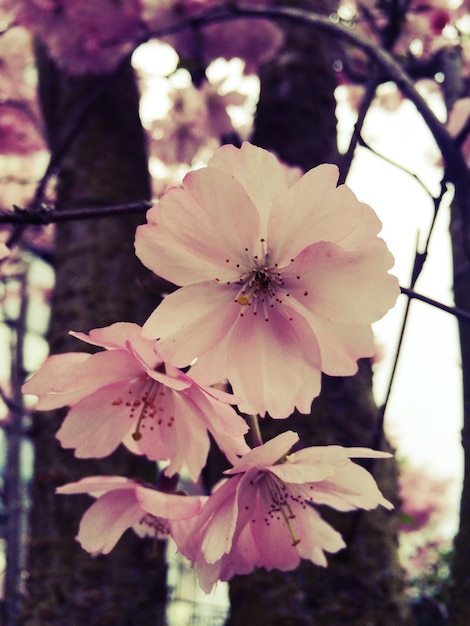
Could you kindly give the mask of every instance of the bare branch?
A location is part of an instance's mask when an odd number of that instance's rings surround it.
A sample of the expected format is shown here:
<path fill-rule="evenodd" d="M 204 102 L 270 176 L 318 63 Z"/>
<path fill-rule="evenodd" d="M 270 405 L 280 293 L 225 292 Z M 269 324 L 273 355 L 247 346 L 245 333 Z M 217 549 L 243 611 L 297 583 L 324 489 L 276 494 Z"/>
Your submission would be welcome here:
<path fill-rule="evenodd" d="M 402 293 L 408 297 L 412 299 L 416 299 L 432 306 L 450 314 L 454 316 L 460 321 L 462 321 L 470 323 L 470 312 L 464 310 L 458 307 L 446 305 L 440 302 L 416 292 L 414 290 L 403 287 L 400 287 Z"/>
<path fill-rule="evenodd" d="M 139 202 L 103 207 L 78 208 L 71 210 L 64 210 L 58 211 L 46 207 L 42 207 L 38 209 L 26 209 L 15 206 L 13 212 L 6 212 L 0 213 L 0 224 L 42 225 L 77 220 L 90 219 L 102 217 L 120 215 L 140 213 L 147 211 L 152 206 L 151 202 L 143 200 Z"/>

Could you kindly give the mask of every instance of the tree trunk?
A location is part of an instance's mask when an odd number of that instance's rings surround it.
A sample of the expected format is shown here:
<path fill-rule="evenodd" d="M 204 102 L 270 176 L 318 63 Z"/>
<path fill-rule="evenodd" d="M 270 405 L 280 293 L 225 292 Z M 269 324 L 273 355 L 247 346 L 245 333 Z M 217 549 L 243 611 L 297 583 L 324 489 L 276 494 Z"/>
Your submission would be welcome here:
<path fill-rule="evenodd" d="M 72 452 L 61 449 L 55 436 L 65 413 L 59 411 L 35 416 L 32 433 L 35 449 L 35 461 L 32 496 L 27 592 L 20 624 L 31 626 L 106 626 L 156 626 L 164 624 L 166 593 L 165 579 L 166 569 L 163 551 L 155 558 L 153 542 L 138 540 L 130 530 L 110 555 L 93 558 L 74 541 L 81 516 L 92 501 L 88 496 L 56 496 L 56 486 L 93 474 L 118 474 L 149 477 L 156 472 L 154 465 L 121 449 L 107 459 L 86 461 L 75 459 Z M 57 178 L 57 209 L 115 204 L 148 199 L 150 192 L 144 136 L 138 115 L 139 99 L 130 62 L 123 63 L 114 76 L 68 77 L 56 69 L 45 56 L 43 51 L 39 51 L 40 91 L 52 154 L 58 150 L 65 131 L 87 100 L 92 103 L 60 160 Z M 56 282 L 52 308 L 50 343 L 52 353 L 83 350 L 84 345 L 66 334 L 69 329 L 84 331 L 118 321 L 144 321 L 159 300 L 157 282 L 135 257 L 133 244 L 136 225 L 145 218 L 137 220 L 133 217 L 110 217 L 62 223 L 57 228 L 55 256 Z"/>
<path fill-rule="evenodd" d="M 463 417 L 462 440 L 464 459 L 464 474 L 461 500 L 459 529 L 454 541 L 454 552 L 451 575 L 449 610 L 449 625 L 454 626 L 467 626 L 470 622 L 470 462 L 470 324 L 466 321 L 459 322 L 463 393 Z M 470 225 L 468 220 L 470 176 L 468 173 L 466 178 L 459 181 L 463 187 L 456 189 L 456 198 L 451 209 L 451 219 L 450 230 L 453 253 L 455 306 L 470 312 Z"/>
<path fill-rule="evenodd" d="M 349 547 L 340 553 L 328 557 L 329 565 L 326 570 L 306 561 L 294 572 L 256 570 L 252 575 L 235 577 L 230 583 L 231 608 L 227 626 L 244 626 L 255 621 L 258 626 L 401 626 L 410 623 L 409 611 L 403 590 L 402 572 L 397 558 L 397 536 L 395 515 L 382 509 L 370 512 L 342 514 L 325 509 L 321 513 L 343 536 Z M 332 67 L 333 57 L 331 41 L 316 31 L 289 24 L 285 44 L 275 60 L 261 69 L 261 95 L 257 113 L 253 142 L 276 152 L 285 162 L 302 166 L 306 171 L 320 162 L 337 162 L 335 105 L 333 91 L 336 84 Z M 263 434 L 269 439 L 282 430 L 289 429 L 299 432 L 303 445 L 320 445 L 371 446 L 377 421 L 377 409 L 372 398 L 372 373 L 370 363 L 365 360 L 360 363 L 359 373 L 355 377 L 337 378 L 324 377 L 321 396 L 313 402 L 311 416 L 295 415 L 283 421 L 266 419 L 261 424 Z M 396 501 L 396 466 L 394 461 L 379 461 L 373 468 L 378 483 L 387 498 Z M 308 1 L 301 4 L 316 10 L 332 11 L 331 2 Z M 388 444 L 383 440 L 379 448 L 388 450 Z"/>

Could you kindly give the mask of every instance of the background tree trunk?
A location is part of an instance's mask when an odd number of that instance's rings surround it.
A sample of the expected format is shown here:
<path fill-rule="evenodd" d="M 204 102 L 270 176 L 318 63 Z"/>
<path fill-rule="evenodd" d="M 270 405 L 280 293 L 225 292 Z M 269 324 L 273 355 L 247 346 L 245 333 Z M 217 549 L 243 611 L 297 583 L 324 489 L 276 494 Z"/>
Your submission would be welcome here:
<path fill-rule="evenodd" d="M 153 542 L 139 540 L 129 530 L 110 555 L 93 558 L 74 541 L 81 516 L 92 501 L 88 496 L 57 496 L 54 492 L 57 486 L 92 474 L 121 474 L 151 478 L 156 466 L 121 449 L 108 459 L 83 461 L 75 459 L 72 452 L 61 449 L 54 436 L 65 414 L 61 411 L 35 416 L 32 434 L 35 448 L 35 463 L 32 493 L 31 537 L 29 549 L 27 594 L 20 623 L 29 626 L 124 626 L 163 625 L 166 596 L 165 578 L 166 567 L 162 548 L 158 557 L 153 556 Z M 121 203 L 149 199 L 150 191 L 144 137 L 138 114 L 139 99 L 130 62 L 124 62 L 115 75 L 71 78 L 56 69 L 40 50 L 38 57 L 40 72 L 40 91 L 52 154 L 57 151 L 66 129 L 87 100 L 92 103 L 80 129 L 60 160 L 57 182 L 57 209 Z M 56 281 L 49 338 L 52 352 L 84 351 L 84 345 L 66 334 L 69 329 L 85 331 L 119 321 L 143 322 L 158 302 L 157 280 L 136 259 L 133 246 L 135 228 L 139 220 L 128 216 L 66 222 L 58 226 L 55 253 Z"/>
<path fill-rule="evenodd" d="M 397 556 L 397 536 L 395 515 L 382 509 L 370 512 L 342 514 L 325 509 L 321 513 L 343 536 L 349 547 L 336 555 L 328 556 L 329 565 L 326 570 L 304 561 L 296 572 L 286 572 L 258 570 L 251 575 L 235 577 L 230 583 L 231 612 L 226 626 L 244 626 L 256 620 L 257 626 L 396 626 L 410 623 L 409 609 L 403 591 L 402 573 Z M 333 68 L 333 43 L 314 30 L 286 24 L 286 42 L 276 59 L 261 69 L 261 94 L 257 112 L 253 143 L 274 151 L 285 162 L 307 170 L 321 162 L 337 162 L 335 103 L 333 92 L 336 84 Z M 261 428 L 267 440 L 288 427 L 298 432 L 304 445 L 338 444 L 348 446 L 371 446 L 377 422 L 377 408 L 372 397 L 372 373 L 369 361 L 363 360 L 357 376 L 345 378 L 324 377 L 321 395 L 313 403 L 311 416 L 295 415 L 287 420 L 262 420 Z M 396 502 L 396 464 L 393 460 L 377 462 L 373 469 L 380 487 L 388 499 Z M 309 0 L 301 5 L 327 12 L 334 10 L 330 3 Z M 389 447 L 384 439 L 377 446 L 383 450 Z"/>
<path fill-rule="evenodd" d="M 470 324 L 463 320 L 459 324 L 463 393 L 463 417 L 462 440 L 464 459 L 464 473 L 461 499 L 459 528 L 454 541 L 454 552 L 452 565 L 449 607 L 449 626 L 467 626 L 470 622 L 470 454 Z M 468 220 L 470 176 L 468 173 L 465 181 L 461 179 L 462 189 L 456 191 L 456 199 L 451 208 L 450 234 L 452 240 L 454 279 L 453 285 L 455 305 L 466 311 L 470 311 L 470 225 Z"/>

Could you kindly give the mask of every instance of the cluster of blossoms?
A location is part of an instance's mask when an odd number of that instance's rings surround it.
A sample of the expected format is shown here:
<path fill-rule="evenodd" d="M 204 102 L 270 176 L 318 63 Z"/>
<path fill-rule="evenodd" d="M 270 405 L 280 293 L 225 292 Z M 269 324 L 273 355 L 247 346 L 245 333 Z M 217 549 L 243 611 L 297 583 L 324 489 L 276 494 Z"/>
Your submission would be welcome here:
<path fill-rule="evenodd" d="M 98 2 L 94 0 L 4 0 L 0 10 L 5 19 L 27 28 L 44 42 L 52 59 L 66 72 L 75 75 L 108 73 L 113 70 L 123 58 L 154 31 L 171 30 L 183 20 L 196 17 L 205 11 L 229 4 L 228 0 L 102 0 Z M 214 59 L 220 57 L 230 58 L 239 57 L 247 61 L 246 70 L 251 72 L 274 53 L 282 42 L 280 30 L 267 20 L 258 19 L 252 22 L 238 21 L 234 24 L 214 24 L 202 29 L 189 29 L 162 38 L 173 46 L 183 60 L 196 59 L 202 64 L 207 65 Z"/>
<path fill-rule="evenodd" d="M 356 457 L 382 458 L 390 455 L 368 449 L 331 446 L 297 449 L 298 434 L 288 431 L 250 450 L 245 440 L 248 424 L 231 406 L 244 413 L 285 419 L 296 409 L 307 414 L 320 390 L 321 372 L 345 376 L 356 373 L 358 358 L 375 354 L 371 325 L 393 305 L 398 294 L 397 280 L 387 272 L 394 262 L 384 242 L 377 236 L 381 224 L 371 208 L 360 202 L 345 185 L 337 187 L 337 169 L 331 165 L 318 166 L 293 182 L 275 156 L 246 142 L 241 149 L 226 145 L 215 152 L 207 167 L 186 174 L 182 187 L 171 188 L 151 210 L 136 235 L 136 254 L 152 271 L 182 287 L 166 297 L 143 326 L 123 322 L 73 336 L 105 349 L 94 354 L 70 353 L 50 356 L 38 373 L 24 385 L 24 392 L 38 396 L 38 410 L 71 407 L 57 435 L 61 445 L 82 458 L 108 456 L 121 442 L 132 452 L 166 464 L 162 474 L 172 478 L 185 469 L 196 482 L 207 460 L 211 436 L 233 466 L 209 497 L 162 493 L 154 487 L 121 477 L 93 477 L 59 488 L 59 493 L 88 493 L 98 498 L 82 519 L 78 539 L 92 554 L 108 552 L 128 527 L 140 534 L 172 535 L 180 551 L 195 563 L 202 588 L 209 592 L 215 582 L 262 567 L 291 570 L 304 558 L 326 566 L 325 552 L 335 553 L 344 546 L 341 536 L 321 518 L 314 505 L 325 504 L 342 511 L 390 506 L 367 471 L 350 460 Z M 233 396 L 213 385 L 229 381 Z"/>
<path fill-rule="evenodd" d="M 152 154 L 167 164 L 171 165 L 183 163 L 191 163 L 193 159 L 202 148 L 212 144 L 216 146 L 220 146 L 220 137 L 229 136 L 236 131 L 226 108 L 232 106 L 241 107 L 247 100 L 247 96 L 235 91 L 222 92 L 224 79 L 214 82 L 204 81 L 196 88 L 192 83 L 181 87 L 175 87 L 170 92 L 171 107 L 163 119 L 154 119 L 150 126 L 151 148 Z"/>

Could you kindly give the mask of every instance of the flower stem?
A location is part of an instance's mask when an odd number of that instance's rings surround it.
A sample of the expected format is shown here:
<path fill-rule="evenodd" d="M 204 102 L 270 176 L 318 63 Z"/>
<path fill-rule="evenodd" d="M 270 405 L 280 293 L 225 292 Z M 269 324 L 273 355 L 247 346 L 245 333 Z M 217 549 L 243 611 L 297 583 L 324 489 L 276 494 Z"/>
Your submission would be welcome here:
<path fill-rule="evenodd" d="M 254 448 L 263 444 L 263 441 L 260 429 L 259 423 L 259 419 L 258 415 L 254 414 L 248 416 L 249 420 L 248 420 L 251 426 L 251 430 L 252 444 Z"/>

